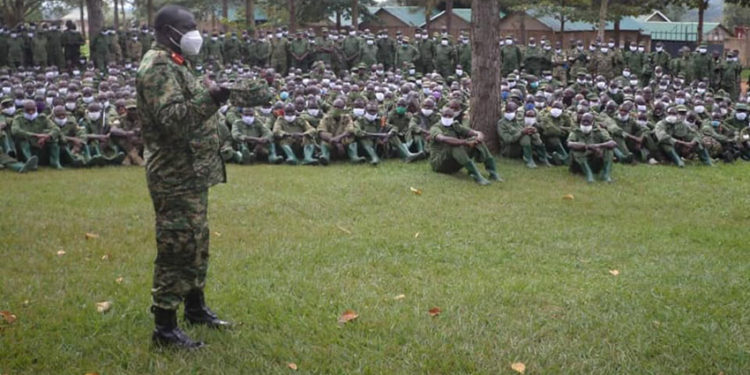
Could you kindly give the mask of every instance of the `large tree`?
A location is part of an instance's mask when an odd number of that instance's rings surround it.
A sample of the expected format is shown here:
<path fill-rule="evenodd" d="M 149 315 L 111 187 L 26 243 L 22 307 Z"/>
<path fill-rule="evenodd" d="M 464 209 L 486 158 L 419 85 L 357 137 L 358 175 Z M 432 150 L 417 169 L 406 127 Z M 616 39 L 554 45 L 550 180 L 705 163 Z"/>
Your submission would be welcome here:
<path fill-rule="evenodd" d="M 87 7 L 89 36 L 91 37 L 97 34 L 102 29 L 104 20 L 102 6 L 102 0 L 86 0 Z"/>
<path fill-rule="evenodd" d="M 36 11 L 42 6 L 43 0 L 3 0 L 0 4 L 2 9 L 0 13 L 5 24 L 11 27 L 24 22 L 27 17 Z"/>
<path fill-rule="evenodd" d="M 481 131 L 485 134 L 487 146 L 495 153 L 499 150 L 499 142 L 495 123 L 501 114 L 500 89 L 501 71 L 499 47 L 497 40 L 500 30 L 500 7 L 498 2 L 494 0 L 473 0 L 472 5 L 471 30 L 472 64 L 471 71 L 473 76 L 470 105 L 471 128 Z"/>

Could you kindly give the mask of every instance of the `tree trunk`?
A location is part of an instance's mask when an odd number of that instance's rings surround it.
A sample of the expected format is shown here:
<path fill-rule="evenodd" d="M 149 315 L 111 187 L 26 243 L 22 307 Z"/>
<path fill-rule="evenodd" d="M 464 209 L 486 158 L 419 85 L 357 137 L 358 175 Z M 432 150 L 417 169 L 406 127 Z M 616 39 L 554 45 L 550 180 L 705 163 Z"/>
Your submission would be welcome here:
<path fill-rule="evenodd" d="M 85 4 L 85 0 L 80 0 L 80 17 L 81 33 L 84 40 L 86 40 L 87 32 L 87 26 L 85 22 L 84 10 Z"/>
<path fill-rule="evenodd" d="M 120 26 L 119 19 L 118 0 L 113 0 L 113 22 L 114 30 L 118 31 Z"/>
<path fill-rule="evenodd" d="M 561 45 L 561 47 L 565 48 L 564 44 L 564 40 L 565 20 L 566 22 L 564 10 L 565 6 L 565 0 L 561 0 L 561 7 L 559 16 L 560 22 L 560 33 L 558 39 Z"/>
<path fill-rule="evenodd" d="M 599 24 L 597 36 L 600 42 L 604 42 L 604 35 L 606 24 L 606 19 L 608 3 L 609 0 L 601 0 L 601 3 L 599 11 Z"/>
<path fill-rule="evenodd" d="M 338 11 L 336 13 L 336 27 L 339 31 L 341 28 L 341 13 L 342 12 Z"/>
<path fill-rule="evenodd" d="M 621 20 L 619 19 L 617 19 L 614 23 L 614 39 L 616 44 L 616 48 L 620 46 L 620 33 L 621 35 L 620 24 Z"/>
<path fill-rule="evenodd" d="M 99 33 L 103 25 L 103 21 L 104 19 L 102 9 L 102 0 L 86 0 L 87 6 L 89 30 L 89 36 L 91 37 Z"/>
<path fill-rule="evenodd" d="M 147 0 L 147 23 L 149 27 L 152 27 L 153 25 L 153 0 Z"/>
<path fill-rule="evenodd" d="M 289 30 L 290 34 L 292 34 L 296 32 L 296 4 L 295 0 L 288 0 L 289 14 L 290 12 L 289 23 Z"/>
<path fill-rule="evenodd" d="M 446 24 L 446 25 L 447 32 L 450 36 L 452 28 L 453 4 L 453 0 L 447 0 L 445 8 Z"/>
<path fill-rule="evenodd" d="M 703 33 L 704 13 L 707 6 L 708 0 L 705 1 L 701 1 L 698 7 L 698 24 L 696 40 L 698 45 L 702 44 L 703 38 Z"/>
<path fill-rule="evenodd" d="M 525 24 L 526 18 L 526 14 L 525 10 L 521 10 L 520 21 L 521 41 L 522 45 L 526 45 L 527 41 L 527 37 L 526 22 Z"/>
<path fill-rule="evenodd" d="M 226 23 L 228 19 L 228 0 L 222 0 L 222 32 L 226 32 L 227 30 Z"/>
<path fill-rule="evenodd" d="M 357 0 L 352 0 L 352 6 L 351 13 L 352 21 L 352 25 L 355 30 L 358 30 L 359 12 L 359 1 Z"/>
<path fill-rule="evenodd" d="M 254 0 L 246 0 L 246 26 L 249 32 L 253 33 L 254 36 L 255 28 L 255 17 L 254 19 L 255 7 Z"/>
<path fill-rule="evenodd" d="M 425 28 L 424 28 L 428 33 L 429 34 L 431 26 L 431 13 L 426 7 L 425 9 Z"/>
<path fill-rule="evenodd" d="M 499 148 L 499 142 L 496 127 L 496 122 L 500 117 L 501 113 L 500 88 L 500 80 L 501 62 L 499 58 L 499 46 L 496 41 L 500 31 L 499 6 L 498 1 L 472 0 L 471 35 L 472 63 L 471 72 L 474 77 L 481 77 L 481 79 L 472 80 L 470 124 L 471 128 L 483 132 L 485 136 L 485 142 L 491 151 L 497 152 Z"/>
<path fill-rule="evenodd" d="M 123 28 L 123 29 L 127 31 L 128 29 L 127 20 L 126 22 L 125 4 L 125 0 L 120 0 L 121 21 Z"/>

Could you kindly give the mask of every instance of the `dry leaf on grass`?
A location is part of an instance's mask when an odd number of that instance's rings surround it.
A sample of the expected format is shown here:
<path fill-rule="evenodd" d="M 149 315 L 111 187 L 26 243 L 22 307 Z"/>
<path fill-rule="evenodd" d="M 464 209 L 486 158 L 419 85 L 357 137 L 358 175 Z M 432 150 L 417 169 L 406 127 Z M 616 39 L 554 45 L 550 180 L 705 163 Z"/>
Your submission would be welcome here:
<path fill-rule="evenodd" d="M 340 225 L 336 225 L 337 228 L 343 232 L 347 234 L 352 234 L 352 232 L 345 228 Z"/>
<path fill-rule="evenodd" d="M 96 239 L 100 237 L 98 234 L 92 233 L 91 232 L 87 232 L 86 234 L 85 232 L 85 237 L 87 240 L 92 239 Z"/>
<path fill-rule="evenodd" d="M 420 232 L 416 232 L 414 236 L 415 240 L 416 239 L 420 236 Z"/>
<path fill-rule="evenodd" d="M 114 281 L 118 284 L 121 284 L 123 282 L 124 278 L 121 276 L 119 277 Z"/>
<path fill-rule="evenodd" d="M 292 362 L 288 363 L 287 366 L 291 369 L 296 371 L 298 368 L 296 364 Z"/>
<path fill-rule="evenodd" d="M 522 374 L 525 372 L 526 367 L 524 363 L 520 362 L 516 362 L 512 364 L 511 363 L 511 368 L 515 371 Z"/>
<path fill-rule="evenodd" d="M 58 256 L 62 256 L 66 254 L 66 252 L 65 251 L 61 249 L 62 250 L 58 250 L 56 254 Z"/>
<path fill-rule="evenodd" d="M 348 309 L 342 313 L 338 320 L 339 323 L 346 323 L 353 320 L 358 318 L 358 314 L 354 310 Z"/>
<path fill-rule="evenodd" d="M 405 295 L 404 294 L 400 294 L 396 296 L 395 295 L 394 300 L 401 300 L 405 298 Z"/>
<path fill-rule="evenodd" d="M 10 324 L 14 323 L 17 319 L 16 315 L 10 312 L 11 311 L 7 311 L 3 310 L 5 311 L 0 311 L 0 316 L 2 316 L 5 321 Z"/>
<path fill-rule="evenodd" d="M 28 307 L 30 304 L 30 300 L 27 299 L 23 301 L 22 306 L 24 307 Z"/>
<path fill-rule="evenodd" d="M 112 302 L 108 301 L 102 301 L 104 302 L 100 302 L 96 303 L 96 306 L 97 312 L 101 313 L 105 313 L 109 311 L 110 310 L 112 306 Z"/>
<path fill-rule="evenodd" d="M 416 195 L 422 195 L 422 190 L 412 187 L 410 187 L 410 191 Z"/>
<path fill-rule="evenodd" d="M 442 311 L 439 307 L 432 307 L 428 312 L 430 316 L 434 317 L 440 315 Z"/>
<path fill-rule="evenodd" d="M 563 196 L 563 199 L 566 200 L 574 200 L 574 195 L 572 194 L 567 194 Z"/>
<path fill-rule="evenodd" d="M 109 260 L 110 256 L 109 254 L 106 254 L 102 255 L 101 259 L 102 261 L 106 261 Z"/>
<path fill-rule="evenodd" d="M 611 270 L 609 270 L 609 273 L 614 276 L 618 276 L 620 273 L 620 271 L 615 269 Z"/>
<path fill-rule="evenodd" d="M 217 237 L 221 237 L 222 234 L 219 232 L 214 232 L 214 235 Z"/>
<path fill-rule="evenodd" d="M 84 375 L 99 375 L 99 373 L 97 372 L 88 372 Z"/>

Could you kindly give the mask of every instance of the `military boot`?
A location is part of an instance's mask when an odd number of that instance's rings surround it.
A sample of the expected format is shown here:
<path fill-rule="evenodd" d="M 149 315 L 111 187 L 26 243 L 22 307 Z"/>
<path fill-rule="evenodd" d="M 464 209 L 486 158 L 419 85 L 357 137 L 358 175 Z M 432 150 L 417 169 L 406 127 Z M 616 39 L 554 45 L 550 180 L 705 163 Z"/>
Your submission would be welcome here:
<path fill-rule="evenodd" d="M 527 167 L 532 169 L 537 167 L 533 159 L 532 149 L 531 146 L 522 146 L 523 155 L 523 159 L 526 164 Z"/>
<path fill-rule="evenodd" d="M 22 156 L 24 160 L 28 160 L 32 157 L 34 156 L 31 151 L 31 147 L 29 142 L 27 141 L 23 141 L 21 142 L 20 143 L 20 148 L 21 156 Z"/>
<path fill-rule="evenodd" d="M 18 162 L 13 163 L 9 165 L 9 168 L 19 173 L 25 173 L 29 171 L 35 170 L 37 169 L 38 159 L 36 156 L 32 156 L 26 163 Z"/>
<path fill-rule="evenodd" d="M 70 160 L 71 160 L 71 164 L 74 168 L 78 168 L 84 166 L 85 163 L 83 162 L 82 157 L 79 156 L 73 153 L 69 146 L 65 146 L 67 147 L 62 148 L 62 151 L 65 156 Z"/>
<path fill-rule="evenodd" d="M 298 165 L 299 161 L 294 153 L 293 148 L 289 145 L 282 145 L 281 147 L 286 156 L 286 164 L 293 165 Z"/>
<path fill-rule="evenodd" d="M 549 157 L 546 151 L 546 147 L 543 145 L 538 145 L 540 146 L 536 146 L 536 149 L 538 157 L 544 166 L 551 167 L 552 165 L 549 161 Z"/>
<path fill-rule="evenodd" d="M 614 154 L 617 159 L 619 163 L 631 163 L 632 161 L 632 154 L 629 156 L 624 154 L 619 148 L 615 147 L 613 150 Z"/>
<path fill-rule="evenodd" d="M 318 165 L 319 162 L 318 159 L 313 158 L 313 156 L 315 149 L 315 145 L 311 144 L 308 144 L 303 147 L 304 158 L 302 162 L 303 165 Z"/>
<path fill-rule="evenodd" d="M 369 145 L 365 145 L 363 146 L 366 152 L 370 157 L 370 164 L 374 166 L 379 164 L 380 160 L 373 146 Z"/>
<path fill-rule="evenodd" d="M 423 153 L 420 152 L 416 153 L 411 153 L 406 145 L 407 144 L 401 143 L 399 142 L 397 146 L 397 147 L 402 158 L 404 162 L 409 163 L 413 161 L 417 160 L 423 156 Z"/>
<path fill-rule="evenodd" d="M 595 182 L 594 181 L 593 173 L 588 163 L 588 161 L 584 160 L 583 162 L 579 163 L 582 170 L 585 176 L 587 182 L 591 183 Z"/>
<path fill-rule="evenodd" d="M 203 342 L 199 342 L 194 341 L 178 328 L 177 323 L 176 311 L 163 309 L 152 305 L 151 311 L 154 315 L 155 323 L 155 328 L 152 335 L 152 341 L 154 345 L 161 347 L 172 347 L 182 349 L 195 349 L 204 346 Z"/>
<path fill-rule="evenodd" d="M 235 162 L 233 163 L 241 164 L 243 163 L 245 159 L 245 155 L 240 151 L 234 151 L 230 159 L 230 161 Z M 248 159 L 249 157 L 251 155 L 248 155 Z M 250 154 L 249 151 L 248 154 Z"/>
<path fill-rule="evenodd" d="M 53 143 L 49 144 L 49 154 L 50 152 L 49 159 L 50 167 L 54 168 L 59 170 L 63 168 L 60 163 L 60 148 L 59 144 L 53 142 Z"/>
<path fill-rule="evenodd" d="M 499 175 L 497 171 L 495 159 L 490 157 L 485 160 L 485 167 L 489 173 L 490 179 L 490 180 L 495 181 L 502 182 L 503 180 Z"/>
<path fill-rule="evenodd" d="M 106 165 L 108 161 L 107 160 L 102 154 L 100 150 L 100 148 L 98 144 L 93 144 L 89 148 L 91 156 L 89 164 L 93 166 L 102 166 Z"/>
<path fill-rule="evenodd" d="M 424 140 L 421 137 L 416 140 L 417 153 L 425 154 Z"/>
<path fill-rule="evenodd" d="M 204 325 L 210 328 L 228 328 L 233 325 L 229 322 L 219 319 L 215 313 L 213 312 L 206 306 L 205 301 L 204 292 L 201 290 L 193 290 L 185 296 L 185 301 L 184 318 L 189 324 Z"/>
<path fill-rule="evenodd" d="M 672 150 L 669 154 L 676 166 L 677 166 L 680 168 L 684 168 L 684 163 L 681 158 L 676 151 L 677 150 L 672 149 Z"/>
<path fill-rule="evenodd" d="M 470 175 L 478 184 L 483 186 L 488 185 L 491 183 L 483 177 L 480 173 L 473 161 L 469 160 L 467 164 L 463 165 L 468 171 Z"/>
<path fill-rule="evenodd" d="M 322 144 L 320 146 L 320 150 L 319 161 L 321 165 L 327 166 L 330 162 L 330 151 L 326 145 Z"/>
<path fill-rule="evenodd" d="M 269 163 L 274 164 L 279 164 L 283 162 L 283 158 L 277 155 L 276 148 L 274 143 L 270 143 L 269 146 L 269 154 L 268 159 Z"/>
<path fill-rule="evenodd" d="M 710 156 L 708 152 L 704 147 L 703 149 L 699 150 L 698 153 L 699 157 L 704 164 L 704 165 L 709 166 L 713 166 L 713 163 Z"/>
<path fill-rule="evenodd" d="M 349 144 L 347 148 L 347 152 L 351 162 L 357 164 L 362 163 L 366 161 L 365 158 L 359 157 L 358 154 L 358 150 L 357 143 L 353 142 Z"/>
<path fill-rule="evenodd" d="M 610 161 L 605 161 L 602 170 L 600 174 L 600 178 L 604 181 L 610 183 L 612 182 L 611 173 L 612 163 L 611 159 Z"/>

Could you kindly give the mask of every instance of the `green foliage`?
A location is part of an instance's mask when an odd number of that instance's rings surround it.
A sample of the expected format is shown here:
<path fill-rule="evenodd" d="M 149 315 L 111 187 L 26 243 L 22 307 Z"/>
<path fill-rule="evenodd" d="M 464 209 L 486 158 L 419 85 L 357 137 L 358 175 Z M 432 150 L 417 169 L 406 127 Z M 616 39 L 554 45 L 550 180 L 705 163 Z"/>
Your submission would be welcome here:
<path fill-rule="evenodd" d="M 750 0 L 725 0 L 725 4 L 726 3 L 732 4 L 744 7 L 746 7 L 750 6 Z"/>
<path fill-rule="evenodd" d="M 352 0 L 295 0 L 296 14 L 296 19 L 298 23 L 302 24 L 310 22 L 317 22 L 326 19 L 339 13 L 344 17 L 351 17 Z M 265 8 L 269 17 L 269 23 L 276 25 L 284 25 L 288 24 L 289 14 L 288 0 L 266 0 L 262 2 L 267 6 Z M 361 17 L 369 17 L 367 7 L 376 4 L 374 0 L 359 0 L 359 13 Z"/>
<path fill-rule="evenodd" d="M 213 310 L 241 325 L 227 333 L 186 327 L 189 334 L 210 344 L 198 352 L 162 352 L 151 349 L 152 316 L 147 310 L 155 249 L 153 211 L 141 167 L 36 172 L 21 176 L 3 171 L 0 224 L 0 310 L 9 310 L 19 318 L 11 325 L 0 320 L 0 373 L 49 374 L 290 374 L 287 363 L 296 362 L 300 373 L 331 374 L 513 374 L 509 364 L 523 361 L 529 374 L 745 374 L 750 366 L 750 302 L 747 291 L 747 224 L 750 219 L 747 184 L 750 162 L 707 168 L 693 163 L 683 170 L 667 166 L 614 166 L 615 183 L 589 185 L 563 168 L 525 169 L 521 163 L 501 159 L 499 167 L 507 182 L 480 188 L 462 172 L 450 177 L 431 172 L 425 162 L 407 165 L 392 160 L 376 168 L 338 164 L 328 167 L 228 166 L 229 183 L 212 189 L 210 199 L 211 255 L 206 297 Z M 359 312 L 359 319 L 341 326 L 335 321 L 346 308 Z M 95 302 L 113 301 L 112 310 L 105 314 L 96 313 Z M 432 306 L 442 308 L 442 314 L 432 319 L 427 312 Z M 85 240 L 85 232 L 97 233 L 101 238 Z M 412 186 L 423 190 L 421 197 L 409 192 Z"/>
<path fill-rule="evenodd" d="M 750 8 L 739 5 L 731 4 L 725 4 L 723 11 L 723 20 L 722 24 L 730 30 L 733 30 L 735 26 L 745 26 L 750 25 Z"/>

